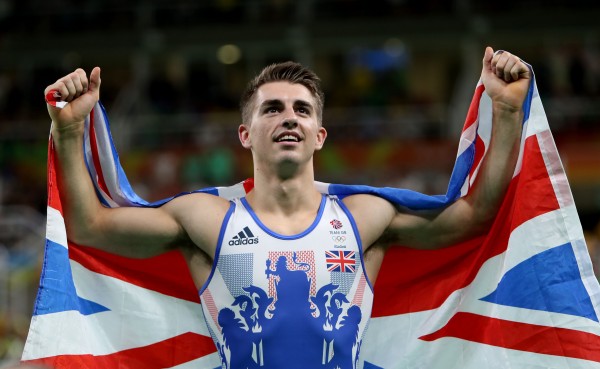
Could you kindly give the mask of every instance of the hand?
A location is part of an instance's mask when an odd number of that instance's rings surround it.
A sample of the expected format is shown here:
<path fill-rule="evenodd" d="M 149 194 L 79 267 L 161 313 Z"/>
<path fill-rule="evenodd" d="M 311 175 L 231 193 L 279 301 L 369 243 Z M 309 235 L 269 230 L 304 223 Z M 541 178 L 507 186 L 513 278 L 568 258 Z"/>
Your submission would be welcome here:
<path fill-rule="evenodd" d="M 494 55 L 494 51 L 491 47 L 487 47 L 483 58 L 482 79 L 484 85 L 487 93 L 494 103 L 498 104 L 502 108 L 512 111 L 520 111 L 522 107 L 529 88 L 529 84 L 532 77 L 529 67 L 514 55 L 508 52 L 502 52 Z"/>
<path fill-rule="evenodd" d="M 64 108 L 60 109 L 47 104 L 48 111 L 51 118 L 55 125 L 55 129 L 62 131 L 73 129 L 82 129 L 83 122 L 99 99 L 99 94 L 101 81 L 100 76 L 100 67 L 95 67 L 91 72 L 89 80 L 84 70 L 80 68 L 56 81 L 45 89 L 44 96 L 51 90 L 57 90 L 61 96 L 61 100 L 69 102 Z"/>

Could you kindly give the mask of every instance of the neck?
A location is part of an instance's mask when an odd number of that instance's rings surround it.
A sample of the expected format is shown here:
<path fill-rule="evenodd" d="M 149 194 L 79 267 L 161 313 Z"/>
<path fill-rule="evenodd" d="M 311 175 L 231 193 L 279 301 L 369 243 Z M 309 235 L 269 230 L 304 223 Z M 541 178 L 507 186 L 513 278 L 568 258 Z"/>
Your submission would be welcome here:
<path fill-rule="evenodd" d="M 283 168 L 279 168 L 275 171 L 259 166 L 255 166 L 254 173 L 254 189 L 248 194 L 247 198 L 251 205 L 256 211 L 288 214 L 299 211 L 306 210 L 314 210 L 316 204 L 320 203 L 321 199 L 321 195 L 316 189 L 314 185 L 314 173 L 312 163 L 292 171 L 283 164 Z"/>

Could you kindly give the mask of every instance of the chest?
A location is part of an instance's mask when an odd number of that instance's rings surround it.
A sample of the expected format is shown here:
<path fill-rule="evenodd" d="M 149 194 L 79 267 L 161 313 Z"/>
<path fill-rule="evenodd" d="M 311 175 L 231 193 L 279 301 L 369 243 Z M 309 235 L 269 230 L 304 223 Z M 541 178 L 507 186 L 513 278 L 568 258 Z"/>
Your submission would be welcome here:
<path fill-rule="evenodd" d="M 276 283 L 281 283 L 302 280 L 309 284 L 307 293 L 314 295 L 321 286 L 331 283 L 331 273 L 341 280 L 353 281 L 357 275 L 362 274 L 362 259 L 360 242 L 351 218 L 341 207 L 330 201 L 324 201 L 313 221 L 300 231 L 293 234 L 282 234 L 265 225 L 252 210 L 242 202 L 236 203 L 236 208 L 226 222 L 222 234 L 216 263 L 217 268 L 226 280 L 244 280 L 246 284 L 261 285 L 262 288 L 273 289 Z"/>
<path fill-rule="evenodd" d="M 258 216 L 244 200 L 236 202 L 234 210 L 231 215 L 223 224 L 220 254 L 243 252 L 258 253 L 269 250 L 315 250 L 333 248 L 343 250 L 360 251 L 360 243 L 355 224 L 349 213 L 335 201 L 324 197 L 316 214 L 306 214 L 290 217 L 279 217 L 272 215 Z M 232 249 L 226 246 L 242 246 Z M 261 245 L 255 248 L 251 245 Z"/>

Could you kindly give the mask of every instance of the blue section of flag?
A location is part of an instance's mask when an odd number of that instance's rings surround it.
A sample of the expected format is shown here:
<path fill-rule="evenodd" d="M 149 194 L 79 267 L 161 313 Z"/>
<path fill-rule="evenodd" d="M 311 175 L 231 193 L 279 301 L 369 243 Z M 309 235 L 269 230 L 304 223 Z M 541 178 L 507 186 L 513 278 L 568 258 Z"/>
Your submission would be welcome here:
<path fill-rule="evenodd" d="M 582 281 L 576 258 L 571 244 L 567 243 L 539 253 L 520 263 L 506 273 L 500 281 L 496 290 L 480 300 L 502 305 L 573 315 L 587 318 L 598 322 L 598 320 L 589 295 Z"/>
<path fill-rule="evenodd" d="M 527 66 L 529 69 L 532 76 L 532 82 L 530 83 L 527 95 L 523 105 L 523 109 L 524 115 L 523 120 L 523 124 L 528 121 L 530 116 L 531 110 L 532 101 L 534 96 L 534 93 L 538 93 L 535 87 L 535 79 L 532 67 L 527 63 L 523 61 Z"/>
<path fill-rule="evenodd" d="M 381 197 L 395 204 L 406 207 L 410 209 L 434 209 L 442 207 L 449 203 L 445 195 L 427 195 L 412 190 L 404 189 L 399 189 L 388 187 L 375 187 L 363 185 L 328 184 L 328 193 L 343 198 L 347 196 L 358 194 L 370 194 Z"/>
<path fill-rule="evenodd" d="M 366 361 L 364 363 L 363 369 L 384 369 L 384 368 L 373 364 Z"/>
<path fill-rule="evenodd" d="M 109 310 L 108 308 L 92 301 L 81 298 L 77 295 L 71 272 L 68 254 L 68 250 L 64 247 L 47 239 L 46 244 L 46 255 L 43 267 L 41 279 L 35 306 L 34 315 L 40 315 L 66 311 L 78 311 L 84 315 L 89 315 Z"/>

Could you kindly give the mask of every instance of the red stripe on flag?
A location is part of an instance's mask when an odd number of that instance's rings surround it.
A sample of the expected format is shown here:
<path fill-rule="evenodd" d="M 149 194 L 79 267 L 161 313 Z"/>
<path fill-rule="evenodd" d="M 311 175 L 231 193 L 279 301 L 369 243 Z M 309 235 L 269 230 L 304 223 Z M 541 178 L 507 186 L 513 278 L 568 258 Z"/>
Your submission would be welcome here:
<path fill-rule="evenodd" d="M 471 126 L 476 122 L 479 114 L 479 106 L 480 100 L 482 95 L 485 90 L 484 84 L 480 84 L 476 89 L 470 105 L 462 132 L 463 132 Z"/>
<path fill-rule="evenodd" d="M 459 312 L 453 316 L 445 326 L 436 332 L 420 337 L 423 341 L 433 341 L 441 338 L 450 337 L 511 349 L 551 355 L 562 356 L 600 362 L 600 337 L 590 333 L 567 329 L 544 326 L 492 318 L 465 312 Z"/>
<path fill-rule="evenodd" d="M 246 193 L 248 193 L 253 189 L 254 185 L 254 180 L 253 178 L 249 178 L 243 181 L 243 186 Z"/>
<path fill-rule="evenodd" d="M 63 212 L 62 206 L 60 198 L 57 180 L 56 169 L 57 171 L 55 157 L 53 139 L 51 135 L 48 150 L 47 178 L 47 188 L 48 198 L 47 205 L 57 210 L 62 214 Z"/>
<path fill-rule="evenodd" d="M 524 222 L 537 216 L 559 208 L 551 181 L 548 175 L 536 136 L 532 136 L 526 140 L 525 149 L 527 154 L 523 161 L 523 169 L 519 175 L 513 178 L 495 221 L 488 234 L 451 247 L 437 250 L 419 250 L 400 247 L 393 247 L 388 250 L 385 257 L 374 288 L 375 293 L 372 317 L 388 316 L 433 309 L 438 307 L 455 291 L 465 287 L 473 281 L 482 265 L 490 258 L 505 251 L 512 231 Z"/>
<path fill-rule="evenodd" d="M 148 346 L 129 349 L 106 355 L 61 355 L 27 361 L 24 362 L 48 365 L 56 369 L 87 368 L 117 368 L 140 369 L 155 369 L 168 368 L 200 358 L 216 351 L 212 338 L 189 332 Z"/>
<path fill-rule="evenodd" d="M 112 198 L 105 182 L 103 173 L 99 158 L 97 143 L 96 139 L 95 124 L 95 109 L 92 109 L 90 116 L 90 142 L 91 148 L 92 158 L 97 175 L 97 179 L 99 187 L 106 193 L 106 195 Z"/>
<path fill-rule="evenodd" d="M 200 302 L 199 296 L 184 258 L 179 251 L 173 251 L 150 258 L 140 259 L 134 259 L 120 256 L 89 247 L 79 245 L 69 242 L 69 257 L 91 271 L 116 278 L 166 295 L 194 302 Z"/>
<path fill-rule="evenodd" d="M 560 208 L 555 191 L 547 171 L 546 166 L 540 147 L 537 136 L 530 136 L 525 143 L 525 149 L 528 154 L 523 161 L 521 172 L 521 179 L 512 214 L 512 221 L 515 225 L 513 229 L 524 222 L 535 217 Z"/>
<path fill-rule="evenodd" d="M 470 168 L 469 178 L 472 178 L 473 174 L 479 165 L 484 156 L 486 147 L 484 142 L 479 135 L 477 135 L 475 141 L 475 154 L 471 169 Z"/>

